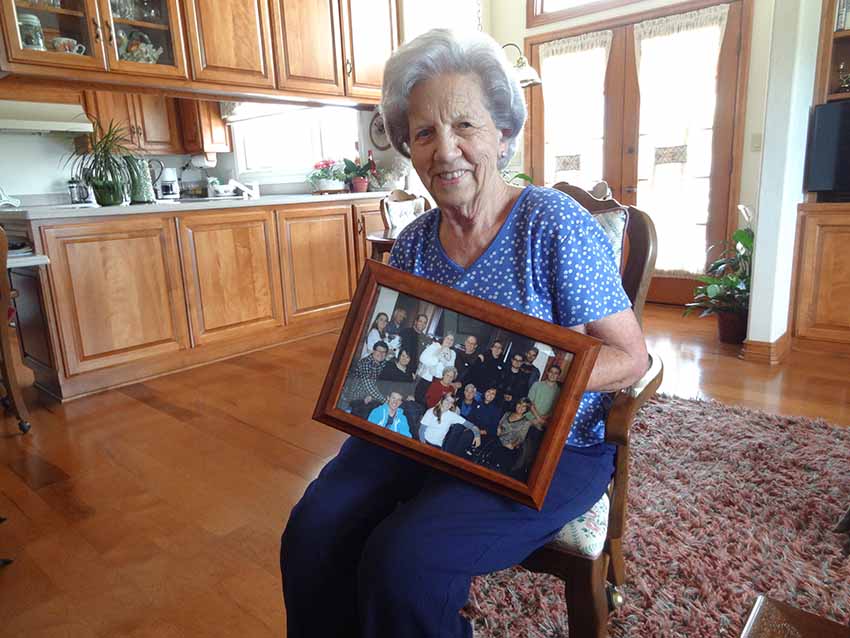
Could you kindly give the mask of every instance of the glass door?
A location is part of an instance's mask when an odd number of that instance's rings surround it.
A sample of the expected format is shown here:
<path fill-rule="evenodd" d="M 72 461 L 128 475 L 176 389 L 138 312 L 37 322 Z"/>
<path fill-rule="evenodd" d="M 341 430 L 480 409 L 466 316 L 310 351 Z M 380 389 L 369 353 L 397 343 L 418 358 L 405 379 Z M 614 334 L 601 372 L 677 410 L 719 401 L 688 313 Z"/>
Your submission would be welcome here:
<path fill-rule="evenodd" d="M 107 69 L 102 42 L 103 35 L 100 28 L 95 0 L 3 0 L 3 26 L 9 49 L 10 61 L 80 69 Z"/>
<path fill-rule="evenodd" d="M 106 47 L 111 69 L 146 75 L 187 78 L 182 27 L 176 0 L 100 0 L 104 20 Z"/>

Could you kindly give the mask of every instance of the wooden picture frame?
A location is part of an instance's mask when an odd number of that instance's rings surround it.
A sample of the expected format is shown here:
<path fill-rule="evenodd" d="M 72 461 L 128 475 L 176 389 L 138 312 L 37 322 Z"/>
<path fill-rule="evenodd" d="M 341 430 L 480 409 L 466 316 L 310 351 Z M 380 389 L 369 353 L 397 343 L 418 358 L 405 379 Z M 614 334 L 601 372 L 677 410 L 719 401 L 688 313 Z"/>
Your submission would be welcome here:
<path fill-rule="evenodd" d="M 541 509 L 602 342 L 568 328 L 541 320 L 371 260 L 367 260 L 330 364 L 313 416 L 315 420 L 398 453 L 536 509 Z M 341 403 L 341 399 L 350 372 L 361 359 L 371 364 L 366 345 L 379 300 L 389 298 L 396 292 L 394 304 L 413 301 L 435 310 L 435 316 L 495 330 L 490 353 L 496 363 L 497 341 L 504 343 L 507 339 L 497 336 L 505 334 L 535 344 L 529 349 L 551 354 L 545 367 L 546 374 L 560 375 L 560 391 L 544 427 L 538 449 L 526 469 L 527 477 L 525 481 L 417 439 L 397 433 L 349 412 Z M 501 445 L 501 438 L 493 432 L 477 438 L 489 440 L 491 446 Z M 391 348 L 381 341 L 374 345 L 374 350 L 385 355 Z M 518 345 L 511 357 L 514 367 L 522 351 Z M 570 362 L 553 370 L 552 361 L 560 361 L 559 357 Z M 476 354 L 488 352 L 481 343 Z M 358 402 L 346 400 L 347 406 L 355 406 Z M 398 347 L 399 364 L 404 360 Z M 383 370 L 383 359 L 375 365 Z M 512 414 L 521 415 L 519 407 Z M 447 342 L 444 333 L 441 346 Z M 384 407 L 378 402 L 371 405 Z"/>

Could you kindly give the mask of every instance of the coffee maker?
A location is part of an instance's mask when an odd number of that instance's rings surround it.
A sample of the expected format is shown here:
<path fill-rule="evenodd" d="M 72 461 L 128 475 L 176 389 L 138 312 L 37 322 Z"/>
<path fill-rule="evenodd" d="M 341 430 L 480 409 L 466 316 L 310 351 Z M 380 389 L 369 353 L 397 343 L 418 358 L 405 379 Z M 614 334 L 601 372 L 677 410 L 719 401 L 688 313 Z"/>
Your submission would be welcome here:
<path fill-rule="evenodd" d="M 179 199 L 180 195 L 180 189 L 176 168 L 163 168 L 159 181 L 160 197 L 162 199 Z"/>

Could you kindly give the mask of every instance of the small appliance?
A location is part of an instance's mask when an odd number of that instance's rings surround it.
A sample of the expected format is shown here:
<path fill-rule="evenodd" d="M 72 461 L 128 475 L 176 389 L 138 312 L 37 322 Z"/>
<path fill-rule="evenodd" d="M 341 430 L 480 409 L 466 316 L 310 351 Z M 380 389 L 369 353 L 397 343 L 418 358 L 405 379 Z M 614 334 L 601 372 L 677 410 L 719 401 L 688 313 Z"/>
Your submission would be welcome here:
<path fill-rule="evenodd" d="M 160 193 L 160 198 L 165 199 L 179 199 L 180 195 L 180 188 L 177 176 L 177 172 L 175 168 L 164 168 L 159 181 Z"/>

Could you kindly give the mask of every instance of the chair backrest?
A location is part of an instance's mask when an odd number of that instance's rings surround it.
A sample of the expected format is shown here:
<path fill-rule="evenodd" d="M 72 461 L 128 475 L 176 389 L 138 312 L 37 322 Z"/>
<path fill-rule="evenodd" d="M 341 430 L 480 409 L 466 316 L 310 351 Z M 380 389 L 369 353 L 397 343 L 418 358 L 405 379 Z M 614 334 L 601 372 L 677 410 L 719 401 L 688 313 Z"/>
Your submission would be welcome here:
<path fill-rule="evenodd" d="M 432 208 L 431 202 L 425 197 L 412 194 L 397 188 L 381 201 L 381 211 L 385 229 L 400 230 L 419 216 Z"/>
<path fill-rule="evenodd" d="M 642 315 L 655 264 L 657 252 L 657 238 L 654 225 L 649 215 L 631 206 L 624 206 L 612 198 L 606 199 L 598 199 L 579 187 L 561 181 L 552 187 L 569 195 L 593 215 L 618 209 L 627 210 L 625 257 L 621 265 L 621 272 L 624 289 L 632 303 L 637 320 L 642 323 Z"/>

